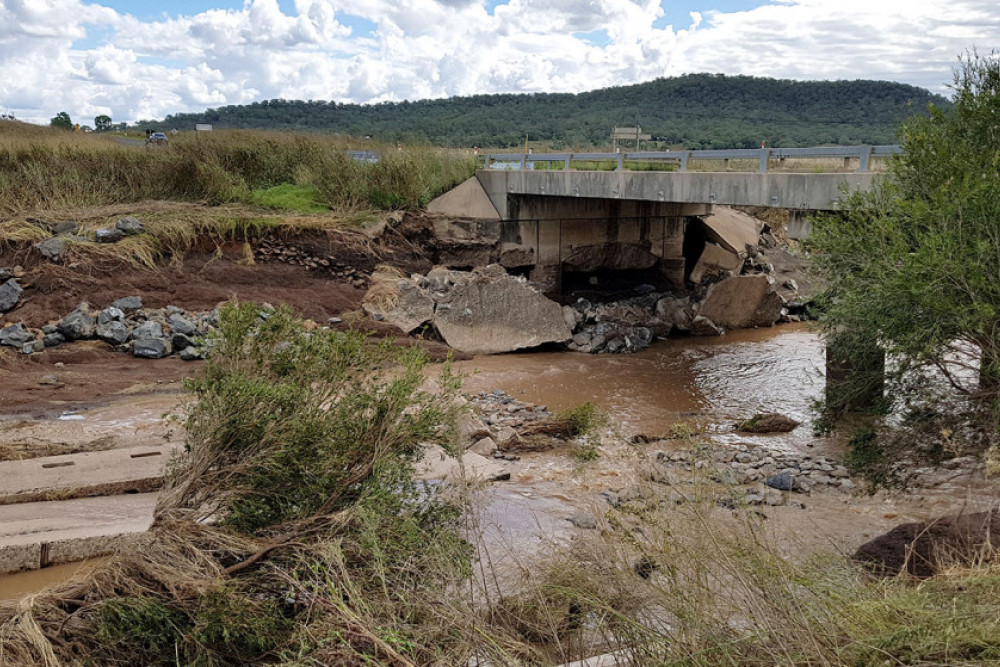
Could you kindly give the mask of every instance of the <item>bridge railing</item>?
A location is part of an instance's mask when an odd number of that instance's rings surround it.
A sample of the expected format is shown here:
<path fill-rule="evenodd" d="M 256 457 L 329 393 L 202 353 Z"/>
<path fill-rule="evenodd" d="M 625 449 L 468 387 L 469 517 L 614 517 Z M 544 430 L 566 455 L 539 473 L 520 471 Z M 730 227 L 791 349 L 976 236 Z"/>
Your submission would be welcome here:
<path fill-rule="evenodd" d="M 885 157 L 901 153 L 901 147 L 893 145 L 863 145 L 826 147 L 663 151 L 647 151 L 619 153 L 549 153 L 537 154 L 491 153 L 483 155 L 483 168 L 489 170 L 533 170 L 535 163 L 545 164 L 548 170 L 558 169 L 570 170 L 573 162 L 617 162 L 616 171 L 626 170 L 628 162 L 654 163 L 659 161 L 678 167 L 669 171 L 687 171 L 691 160 L 758 160 L 758 173 L 767 173 L 769 160 L 843 158 L 846 165 L 850 159 L 858 159 L 857 173 L 869 172 L 871 157 Z"/>

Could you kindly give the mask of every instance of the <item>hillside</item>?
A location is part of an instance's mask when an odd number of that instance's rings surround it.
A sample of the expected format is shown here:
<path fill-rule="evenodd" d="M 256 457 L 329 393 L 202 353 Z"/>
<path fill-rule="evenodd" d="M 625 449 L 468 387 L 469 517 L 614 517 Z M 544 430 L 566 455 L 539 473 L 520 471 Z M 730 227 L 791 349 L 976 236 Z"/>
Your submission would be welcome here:
<path fill-rule="evenodd" d="M 899 83 L 872 81 L 796 81 L 740 76 L 695 74 L 577 94 L 503 94 L 363 105 L 316 101 L 271 100 L 166 117 L 162 122 L 141 121 L 139 127 L 191 129 L 195 123 L 211 123 L 217 128 L 245 128 L 346 133 L 386 141 L 428 141 L 434 145 L 459 146 L 514 147 L 523 143 L 526 132 L 533 141 L 547 142 L 552 148 L 605 146 L 612 127 L 639 125 L 659 142 L 652 145 L 694 148 L 759 147 L 761 140 L 783 147 L 827 144 L 894 143 L 897 122 L 912 112 L 925 110 L 930 102 L 947 107 L 948 101 L 923 89 Z"/>

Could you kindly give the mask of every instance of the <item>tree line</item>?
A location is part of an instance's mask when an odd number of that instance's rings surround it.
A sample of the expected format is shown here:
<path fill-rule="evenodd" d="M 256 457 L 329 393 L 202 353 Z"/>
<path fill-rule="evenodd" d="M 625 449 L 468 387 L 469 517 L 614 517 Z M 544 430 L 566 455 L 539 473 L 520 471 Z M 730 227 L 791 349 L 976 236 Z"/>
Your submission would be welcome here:
<path fill-rule="evenodd" d="M 210 124 L 219 129 L 259 129 L 340 133 L 390 142 L 425 142 L 445 146 L 515 147 L 524 144 L 525 137 L 554 149 L 608 146 L 612 127 L 639 127 L 654 138 L 644 148 L 682 147 L 691 149 L 760 147 L 762 141 L 780 147 L 895 143 L 897 125 L 910 114 L 924 112 L 930 103 L 947 108 L 948 100 L 918 87 L 886 81 L 796 81 L 746 76 L 693 74 L 576 94 L 561 93 L 493 94 L 443 99 L 362 104 L 276 99 L 167 116 L 163 121 L 142 120 L 135 126 L 159 129 L 193 129 L 196 123 Z"/>

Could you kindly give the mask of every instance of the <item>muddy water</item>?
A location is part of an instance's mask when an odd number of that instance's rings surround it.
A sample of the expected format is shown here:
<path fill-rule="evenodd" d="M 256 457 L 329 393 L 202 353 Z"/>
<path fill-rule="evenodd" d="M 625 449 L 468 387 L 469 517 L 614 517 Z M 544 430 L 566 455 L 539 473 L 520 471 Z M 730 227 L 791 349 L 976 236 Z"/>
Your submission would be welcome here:
<path fill-rule="evenodd" d="M 691 424 L 724 440 L 742 440 L 731 431 L 735 421 L 760 412 L 780 412 L 804 423 L 792 433 L 767 436 L 769 446 L 799 451 L 828 450 L 835 444 L 812 437 L 810 404 L 822 395 L 824 384 L 824 346 L 818 335 L 805 325 L 788 325 L 779 327 L 730 332 L 723 337 L 674 339 L 660 342 L 639 353 L 628 355 L 591 355 L 561 352 L 514 354 L 480 358 L 457 364 L 466 375 L 465 391 L 489 391 L 500 387 L 521 400 L 545 405 L 556 411 L 574 407 L 590 400 L 612 415 L 624 434 L 662 435 L 678 422 Z"/>
<path fill-rule="evenodd" d="M 95 558 L 78 562 L 51 566 L 41 569 L 6 575 L 0 577 L 0 600 L 10 600 L 20 598 L 28 594 L 42 590 L 44 587 L 65 582 L 76 577 L 85 575 L 107 559 Z"/>

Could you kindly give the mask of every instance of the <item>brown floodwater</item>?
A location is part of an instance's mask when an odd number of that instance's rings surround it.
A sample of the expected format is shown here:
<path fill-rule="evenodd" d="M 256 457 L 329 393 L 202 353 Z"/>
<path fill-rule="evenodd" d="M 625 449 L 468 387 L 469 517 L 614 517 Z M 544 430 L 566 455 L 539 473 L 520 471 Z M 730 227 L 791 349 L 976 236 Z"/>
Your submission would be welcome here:
<path fill-rule="evenodd" d="M 54 565 L 41 569 L 0 576 L 0 600 L 18 599 L 30 593 L 37 592 L 50 585 L 62 583 L 79 576 L 86 575 L 107 559 L 104 558 L 95 558 L 72 563 Z"/>
<path fill-rule="evenodd" d="M 831 448 L 832 443 L 812 437 L 810 405 L 821 396 L 825 385 L 824 345 L 818 334 L 804 324 L 728 332 L 722 337 L 669 339 L 638 353 L 623 355 L 595 355 L 561 352 L 521 353 L 477 358 L 456 364 L 465 375 L 465 390 L 473 392 L 501 389 L 521 400 L 544 405 L 557 412 L 591 401 L 609 413 L 624 434 L 662 435 L 679 422 L 696 426 L 724 440 L 747 440 L 732 433 L 734 422 L 761 412 L 779 412 L 804 423 L 792 433 L 767 436 L 769 446 L 804 451 L 821 444 L 823 449 Z"/>

